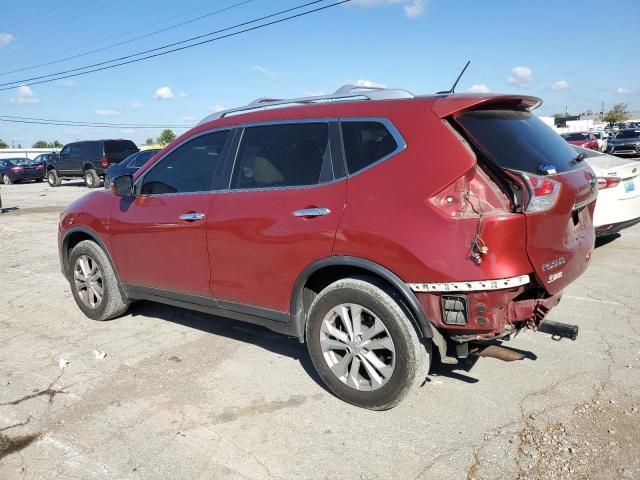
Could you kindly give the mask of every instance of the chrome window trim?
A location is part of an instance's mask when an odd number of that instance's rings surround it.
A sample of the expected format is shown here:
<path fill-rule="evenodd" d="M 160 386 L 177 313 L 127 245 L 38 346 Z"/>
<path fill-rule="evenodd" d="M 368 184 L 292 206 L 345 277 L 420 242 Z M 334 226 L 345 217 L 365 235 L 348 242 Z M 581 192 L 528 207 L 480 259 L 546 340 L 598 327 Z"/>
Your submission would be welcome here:
<path fill-rule="evenodd" d="M 137 178 L 133 185 L 133 189 L 137 196 L 146 198 L 160 196 L 164 197 L 169 196 L 184 195 L 195 194 L 212 193 L 222 191 L 220 190 L 208 190 L 192 192 L 180 192 L 159 194 L 143 194 L 139 193 L 139 188 L 141 189 L 144 179 L 149 172 L 150 172 L 169 155 L 185 144 L 203 135 L 227 131 L 231 134 L 234 128 L 233 126 L 224 126 L 202 131 L 197 134 L 187 138 L 162 155 L 159 159 Z M 228 141 L 233 139 L 226 139 Z"/>
<path fill-rule="evenodd" d="M 498 290 L 512 288 L 527 285 L 530 281 L 530 275 L 520 275 L 520 276 L 497 279 L 456 282 L 413 283 L 408 284 L 411 290 L 417 293 L 442 292 L 466 292 L 477 291 Z"/>
<path fill-rule="evenodd" d="M 340 117 L 340 124 L 350 122 L 375 122 L 383 124 L 392 136 L 396 142 L 397 146 L 395 150 L 383 157 L 370 164 L 366 167 L 354 173 L 350 173 L 349 171 L 346 152 L 344 149 L 344 139 L 342 142 L 343 155 L 345 163 L 345 168 L 347 172 L 347 178 L 353 177 L 381 163 L 405 150 L 408 145 L 392 121 L 385 117 L 348 117 L 344 118 Z M 343 137 L 342 128 L 340 128 L 341 139 Z"/>

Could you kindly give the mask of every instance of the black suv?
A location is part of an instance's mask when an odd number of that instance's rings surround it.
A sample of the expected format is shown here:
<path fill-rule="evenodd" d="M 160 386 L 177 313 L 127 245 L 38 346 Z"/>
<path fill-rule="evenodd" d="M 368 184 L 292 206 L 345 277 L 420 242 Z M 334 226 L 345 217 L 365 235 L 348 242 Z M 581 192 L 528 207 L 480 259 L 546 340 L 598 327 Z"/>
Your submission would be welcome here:
<path fill-rule="evenodd" d="M 59 155 L 51 159 L 47 166 L 47 182 L 53 187 L 59 186 L 62 180 L 82 177 L 89 188 L 99 187 L 109 165 L 118 163 L 133 153 L 138 152 L 136 145 L 130 140 L 112 140 L 83 141 L 67 144 L 61 151 Z"/>

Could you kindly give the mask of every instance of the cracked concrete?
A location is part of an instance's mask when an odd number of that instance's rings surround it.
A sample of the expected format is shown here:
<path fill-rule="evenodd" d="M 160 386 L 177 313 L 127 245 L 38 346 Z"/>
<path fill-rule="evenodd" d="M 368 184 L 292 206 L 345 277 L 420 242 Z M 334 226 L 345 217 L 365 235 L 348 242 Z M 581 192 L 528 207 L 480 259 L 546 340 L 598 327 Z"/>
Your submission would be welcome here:
<path fill-rule="evenodd" d="M 554 341 L 542 334 L 527 333 L 506 344 L 530 354 L 524 360 L 507 363 L 491 358 L 479 358 L 468 368 L 436 365 L 425 384 L 393 411 L 375 413 L 358 409 L 333 398 L 318 382 L 303 345 L 257 327 L 148 302 L 137 303 L 125 317 L 99 324 L 81 315 L 59 270 L 56 248 L 57 215 L 69 201 L 87 192 L 83 186 L 73 184 L 54 189 L 40 183 L 2 187 L 3 204 L 20 208 L 0 216 L 0 402 L 0 476 L 3 480 L 51 478 L 80 479 L 287 479 L 398 478 L 429 479 L 640 478 L 634 445 L 640 440 L 640 374 L 639 301 L 634 280 L 640 277 L 640 225 L 597 249 L 588 272 L 569 288 L 550 319 L 581 325 L 578 342 Z M 102 361 L 95 358 L 94 349 L 108 354 Z M 60 358 L 70 362 L 64 370 L 59 369 Z"/>

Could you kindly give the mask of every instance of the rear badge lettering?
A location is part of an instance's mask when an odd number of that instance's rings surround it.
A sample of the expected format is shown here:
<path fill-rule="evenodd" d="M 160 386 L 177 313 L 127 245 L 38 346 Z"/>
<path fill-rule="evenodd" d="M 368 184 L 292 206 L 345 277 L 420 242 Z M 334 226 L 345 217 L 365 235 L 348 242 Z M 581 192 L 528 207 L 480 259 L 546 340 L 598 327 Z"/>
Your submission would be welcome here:
<path fill-rule="evenodd" d="M 549 275 L 547 283 L 551 283 L 562 277 L 563 273 L 564 272 L 560 271 Z"/>
<path fill-rule="evenodd" d="M 558 267 L 566 263 L 566 257 L 562 256 L 542 265 L 542 269 L 543 271 L 547 271 Z"/>

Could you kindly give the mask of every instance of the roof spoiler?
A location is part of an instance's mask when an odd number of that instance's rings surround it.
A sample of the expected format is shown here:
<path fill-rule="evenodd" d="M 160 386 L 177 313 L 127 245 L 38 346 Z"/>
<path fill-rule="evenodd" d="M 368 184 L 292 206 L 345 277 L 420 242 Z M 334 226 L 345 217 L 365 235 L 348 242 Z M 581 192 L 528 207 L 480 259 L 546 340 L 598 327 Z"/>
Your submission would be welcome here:
<path fill-rule="evenodd" d="M 541 105 L 542 101 L 540 98 L 532 96 L 491 94 L 487 95 L 465 94 L 457 94 L 444 97 L 434 102 L 432 106 L 432 110 L 438 117 L 443 118 L 468 110 L 488 109 L 492 108 L 497 109 L 506 109 L 533 110 Z"/>

